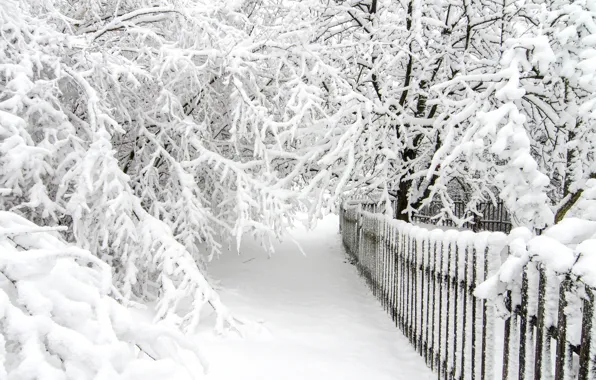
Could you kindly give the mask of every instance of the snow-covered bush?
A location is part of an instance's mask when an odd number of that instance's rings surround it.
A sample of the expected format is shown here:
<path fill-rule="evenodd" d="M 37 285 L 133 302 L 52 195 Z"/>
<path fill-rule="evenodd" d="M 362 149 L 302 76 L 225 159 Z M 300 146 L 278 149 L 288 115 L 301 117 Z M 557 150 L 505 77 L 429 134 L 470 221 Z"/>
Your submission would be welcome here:
<path fill-rule="evenodd" d="M 65 243 L 55 235 L 57 228 L 40 227 L 11 212 L 0 211 L 0 326 L 0 377 L 14 379 L 186 379 L 195 378 L 206 369 L 196 343 L 190 343 L 178 331 L 141 322 L 133 317 L 114 297 L 119 297 L 118 291 L 113 287 L 110 267 L 89 252 Z"/>

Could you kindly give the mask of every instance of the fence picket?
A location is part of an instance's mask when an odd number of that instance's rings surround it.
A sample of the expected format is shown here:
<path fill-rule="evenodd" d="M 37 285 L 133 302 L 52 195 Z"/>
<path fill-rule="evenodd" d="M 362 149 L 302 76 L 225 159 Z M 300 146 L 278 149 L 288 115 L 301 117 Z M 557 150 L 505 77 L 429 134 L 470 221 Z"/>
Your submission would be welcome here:
<path fill-rule="evenodd" d="M 567 300 L 567 293 L 570 289 L 571 285 L 571 281 L 567 276 L 561 283 L 560 287 L 558 319 L 557 352 L 555 375 L 555 380 L 565 380 L 568 373 L 568 362 L 567 358 L 568 354 L 567 333 L 567 318 L 566 314 Z"/>
<path fill-rule="evenodd" d="M 543 368 L 544 347 L 545 331 L 545 309 L 546 301 L 545 297 L 546 293 L 546 276 L 543 268 L 538 268 L 539 274 L 538 307 L 536 333 L 535 358 L 534 371 L 534 380 L 542 380 Z"/>
<path fill-rule="evenodd" d="M 591 352 L 593 343 L 591 338 L 593 334 L 592 328 L 593 324 L 594 308 L 594 294 L 590 289 L 586 289 L 586 299 L 584 300 L 583 307 L 582 328 L 581 345 L 579 359 L 579 367 L 578 380 L 588 380 L 590 377 L 590 368 L 592 364 Z"/>
<path fill-rule="evenodd" d="M 452 244 L 450 240 L 446 243 L 448 244 L 446 266 L 445 273 L 443 277 L 444 278 L 446 293 L 446 319 L 445 324 L 446 328 L 445 337 L 445 347 L 443 371 L 444 371 L 444 378 L 447 379 L 449 375 L 451 369 L 450 356 L 450 345 L 452 341 L 451 336 L 450 326 L 453 313 L 451 312 L 452 302 L 450 272 L 451 272 L 452 254 Z"/>
<path fill-rule="evenodd" d="M 502 375 L 502 379 L 505 380 L 509 379 L 509 371 L 510 373 L 509 366 L 510 353 L 511 337 L 511 328 L 512 318 L 508 318 L 505 322 L 504 333 L 504 339 L 503 360 Z M 505 304 L 507 309 L 511 309 L 511 304 L 510 291 L 506 292 Z"/>
<path fill-rule="evenodd" d="M 395 266 L 396 270 L 395 285 L 395 313 L 396 317 L 395 320 L 395 324 L 399 329 L 399 322 L 400 308 L 399 310 L 401 304 L 400 293 L 401 290 L 400 281 L 402 274 L 400 266 L 401 249 L 400 242 L 400 233 L 399 229 L 395 226 L 395 248 Z"/>
<path fill-rule="evenodd" d="M 411 254 L 411 240 L 409 234 L 406 238 L 405 263 L 406 271 L 405 269 L 406 279 L 405 289 L 406 295 L 406 308 L 404 313 L 405 323 L 405 327 L 406 335 L 412 344 L 411 325 L 411 303 L 412 297 L 411 276 L 410 256 Z"/>
<path fill-rule="evenodd" d="M 410 243 L 410 239 L 408 234 L 404 238 L 404 297 L 404 301 L 405 307 L 403 312 L 404 326 L 404 331 L 406 336 L 411 342 L 410 325 L 410 302 L 411 298 L 410 295 L 411 291 L 410 282 L 410 267 L 409 263 Z"/>
<path fill-rule="evenodd" d="M 489 325 L 488 318 L 487 301 L 483 299 L 480 302 L 482 309 L 482 324 L 481 351 L 482 359 L 481 357 L 480 379 L 484 380 L 490 378 L 492 380 L 493 374 L 486 370 L 491 367 L 486 359 L 493 360 L 491 353 L 488 349 L 488 342 L 490 337 L 488 333 Z M 483 266 L 482 276 L 480 282 L 485 281 L 488 277 L 489 247 L 486 247 L 484 251 Z"/>
<path fill-rule="evenodd" d="M 390 313 L 391 309 L 390 299 L 391 295 L 391 269 L 391 253 L 389 245 L 390 229 L 389 224 L 386 220 L 384 223 L 385 239 L 384 243 L 385 251 L 385 257 L 384 261 L 386 277 L 385 280 L 385 308 L 386 312 Z"/>
<path fill-rule="evenodd" d="M 413 322 L 412 331 L 414 347 L 415 350 L 419 351 L 419 335 L 418 330 L 419 326 L 418 321 L 419 313 L 418 309 L 419 307 L 419 303 L 420 291 L 418 281 L 418 242 L 413 236 L 412 241 L 412 265 L 411 263 L 413 281 L 412 286 L 413 290 L 412 303 L 412 311 L 413 315 L 412 322 Z"/>
<path fill-rule="evenodd" d="M 420 251 L 421 254 L 419 267 L 420 273 L 420 337 L 419 354 L 426 359 L 427 353 L 426 354 L 427 346 L 426 339 L 428 322 L 425 318 L 428 307 L 426 301 L 427 294 L 428 289 L 425 290 L 425 285 L 427 284 L 426 273 L 424 269 L 426 266 L 425 257 L 426 245 L 426 241 L 422 240 L 421 239 L 420 246 L 421 244 Z"/>
<path fill-rule="evenodd" d="M 526 370 L 526 347 L 527 343 L 528 317 L 528 275 L 527 270 L 524 270 L 522 277 L 521 303 L 520 308 L 521 316 L 520 320 L 519 349 L 519 367 L 518 380 L 525 380 Z"/>
<path fill-rule="evenodd" d="M 405 237 L 402 229 L 399 232 L 399 249 L 400 247 L 399 262 L 400 273 L 399 284 L 399 297 L 400 301 L 399 310 L 399 327 L 402 332 L 405 332 L 404 314 L 405 310 L 405 267 L 404 263 L 405 241 Z"/>
<path fill-rule="evenodd" d="M 439 304 L 437 312 L 438 312 L 438 333 L 437 335 L 438 339 L 437 350 L 438 348 L 437 357 L 437 371 L 440 380 L 441 375 L 444 371 L 444 367 L 442 357 L 444 351 L 443 347 L 445 334 L 443 330 L 444 330 L 444 325 L 442 316 L 443 312 L 444 287 L 443 286 L 444 283 L 443 278 L 443 266 L 444 256 L 441 250 L 438 250 L 440 256 L 439 269 L 437 272 L 437 279 L 439 286 Z M 444 242 L 440 242 L 440 247 L 442 248 Z"/>
<path fill-rule="evenodd" d="M 472 323 L 471 334 L 471 351 L 470 355 L 471 361 L 471 367 L 470 372 L 471 376 L 471 380 L 476 380 L 476 367 L 477 357 L 476 342 L 477 336 L 476 338 L 477 327 L 479 324 L 477 320 L 477 301 L 475 297 L 471 297 L 472 299 L 472 315 L 471 319 Z M 471 285 L 468 289 L 469 292 L 472 293 L 472 286 L 476 286 L 477 274 L 476 264 L 477 265 L 476 247 L 474 247 L 474 253 L 472 256 L 472 264 Z"/>
<path fill-rule="evenodd" d="M 430 272 L 430 276 L 432 283 L 432 290 L 433 296 L 432 303 L 432 307 L 431 334 L 431 341 L 430 356 L 431 370 L 435 369 L 437 360 L 435 351 L 437 346 L 436 341 L 437 341 L 436 336 L 435 328 L 436 324 L 437 306 L 436 301 L 437 303 L 437 280 L 436 282 L 437 274 L 436 267 L 437 267 L 436 246 L 437 242 L 432 240 L 431 240 L 430 244 L 432 244 L 432 260 L 433 264 Z"/>
<path fill-rule="evenodd" d="M 462 307 L 461 330 L 460 328 L 461 336 L 460 365 L 459 363 L 460 370 L 459 375 L 457 378 L 463 380 L 467 373 L 466 369 L 467 363 L 467 353 L 468 337 L 469 337 L 467 328 L 468 308 L 467 288 L 468 284 L 468 271 L 469 267 L 468 256 L 469 253 L 468 248 L 467 241 L 462 248 L 463 250 L 463 259 L 464 263 L 463 274 L 463 278 L 458 281 L 457 285 L 462 296 Z M 461 265 L 461 261 L 458 261 Z"/>
<path fill-rule="evenodd" d="M 462 339 L 459 335 L 460 316 L 459 309 L 460 304 L 459 299 L 460 299 L 459 278 L 459 267 L 460 263 L 459 259 L 460 255 L 459 243 L 455 239 L 454 244 L 454 265 L 452 284 L 454 294 L 453 321 L 453 337 L 452 358 L 452 374 L 451 378 L 458 378 L 459 374 L 458 361 L 458 341 Z"/>

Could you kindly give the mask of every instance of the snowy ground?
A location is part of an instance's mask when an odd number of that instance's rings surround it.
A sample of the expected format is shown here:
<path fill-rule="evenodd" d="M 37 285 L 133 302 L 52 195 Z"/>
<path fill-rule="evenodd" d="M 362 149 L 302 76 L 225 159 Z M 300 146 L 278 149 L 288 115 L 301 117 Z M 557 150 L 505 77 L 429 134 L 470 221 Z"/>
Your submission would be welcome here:
<path fill-rule="evenodd" d="M 254 243 L 244 242 L 240 254 L 228 253 L 212 264 L 211 275 L 222 281 L 220 293 L 225 303 L 237 314 L 255 321 L 262 320 L 263 331 L 242 339 L 235 336 L 216 336 L 208 330 L 196 336 L 211 364 L 209 380 L 258 380 L 376 379 L 407 380 L 435 378 L 371 294 L 353 266 L 346 262 L 338 230 L 338 217 L 330 216 L 323 220 L 315 230 L 310 232 L 300 228 L 293 231 L 292 235 L 304 249 L 306 256 L 290 241 L 279 245 L 271 258 Z"/>

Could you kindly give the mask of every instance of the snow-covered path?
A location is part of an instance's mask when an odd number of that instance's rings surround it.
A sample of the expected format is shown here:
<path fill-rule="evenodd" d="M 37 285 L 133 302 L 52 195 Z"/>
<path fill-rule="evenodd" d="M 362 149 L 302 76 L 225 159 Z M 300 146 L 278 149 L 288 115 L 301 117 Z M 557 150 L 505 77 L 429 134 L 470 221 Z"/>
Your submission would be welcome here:
<path fill-rule="evenodd" d="M 253 243 L 243 243 L 240 255 L 228 253 L 212 264 L 211 274 L 222 282 L 220 292 L 223 300 L 236 314 L 255 320 L 261 320 L 265 331 L 253 334 L 243 339 L 232 335 L 221 337 L 206 331 L 197 336 L 211 364 L 208 380 L 242 380 L 246 379 L 273 380 L 305 379 L 312 380 L 386 379 L 397 380 L 429 379 L 434 377 L 371 294 L 353 266 L 346 262 L 338 229 L 338 217 L 330 216 L 322 221 L 314 231 L 296 230 L 291 234 L 304 249 L 306 256 L 290 241 L 279 245 L 271 258 Z"/>

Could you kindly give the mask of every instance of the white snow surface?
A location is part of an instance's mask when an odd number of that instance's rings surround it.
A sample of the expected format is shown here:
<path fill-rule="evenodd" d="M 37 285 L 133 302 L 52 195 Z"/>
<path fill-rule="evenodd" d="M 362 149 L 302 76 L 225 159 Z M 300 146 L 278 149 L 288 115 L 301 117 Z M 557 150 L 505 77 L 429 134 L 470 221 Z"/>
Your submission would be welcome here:
<path fill-rule="evenodd" d="M 343 249 L 338 231 L 338 216 L 326 216 L 312 232 L 301 228 L 294 229 L 284 243 L 277 245 L 275 253 L 271 257 L 254 242 L 243 241 L 239 254 L 232 251 L 226 252 L 211 264 L 211 275 L 221 281 L 220 296 L 235 314 L 260 322 L 260 328 L 242 338 L 232 333 L 223 336 L 214 334 L 208 326 L 196 336 L 199 343 L 205 350 L 211 369 L 206 379 L 245 380 L 338 379 L 413 380 L 434 378 L 431 372 L 370 292 L 354 266 L 349 263 Z M 299 243 L 304 253 L 293 243 L 292 239 Z"/>

